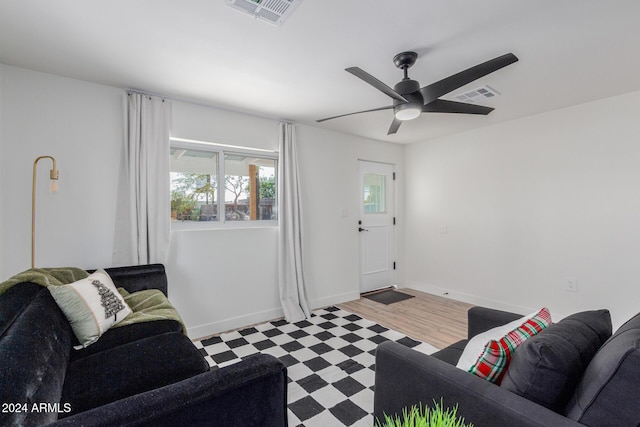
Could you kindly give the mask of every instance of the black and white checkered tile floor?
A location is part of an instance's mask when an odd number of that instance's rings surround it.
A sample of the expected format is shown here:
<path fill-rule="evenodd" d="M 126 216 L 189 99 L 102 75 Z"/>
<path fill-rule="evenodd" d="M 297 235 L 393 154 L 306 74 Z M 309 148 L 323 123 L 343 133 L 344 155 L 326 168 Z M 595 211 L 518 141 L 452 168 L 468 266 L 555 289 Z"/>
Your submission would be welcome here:
<path fill-rule="evenodd" d="M 283 320 L 270 322 L 196 342 L 195 343 L 212 367 L 223 367 L 236 362 L 249 355 L 260 352 L 275 355 L 287 366 L 289 380 L 288 391 L 288 409 L 289 425 L 310 427 L 319 426 L 372 426 L 375 349 L 379 343 L 389 340 L 396 341 L 427 354 L 437 351 L 435 347 L 412 339 L 354 314 L 334 307 L 313 311 L 310 319 L 290 324 Z"/>

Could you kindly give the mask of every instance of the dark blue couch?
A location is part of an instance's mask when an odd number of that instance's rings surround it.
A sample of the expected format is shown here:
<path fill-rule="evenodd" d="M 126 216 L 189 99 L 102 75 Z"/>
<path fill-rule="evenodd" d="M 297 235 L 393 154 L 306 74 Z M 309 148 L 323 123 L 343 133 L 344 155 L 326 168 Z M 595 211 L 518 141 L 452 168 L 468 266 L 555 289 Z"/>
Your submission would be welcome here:
<path fill-rule="evenodd" d="M 142 323 L 110 329 L 97 342 L 82 350 L 74 350 L 75 337 L 65 317 L 45 288 L 32 283 L 19 283 L 0 296 L 0 421 L 0 425 L 121 426 L 287 426 L 286 395 L 287 380 L 286 369 L 278 359 L 268 355 L 257 355 L 225 368 L 212 370 L 200 352 L 182 332 L 179 322 L 167 320 Z M 159 289 L 167 294 L 167 278 L 162 264 L 107 269 L 116 286 L 133 292 L 145 289 Z"/>
<path fill-rule="evenodd" d="M 467 341 L 461 341 L 432 355 L 426 355 L 392 342 L 382 344 L 377 348 L 374 402 L 374 416 L 382 420 L 387 415 L 401 413 L 403 408 L 419 403 L 430 405 L 442 398 L 445 406 L 452 407 L 458 404 L 458 413 L 477 427 L 546 427 L 550 426 L 633 427 L 640 425 L 640 313 L 621 326 L 612 336 L 610 317 L 607 309 L 574 314 L 550 326 L 534 337 L 528 339 L 514 354 L 504 379 L 499 386 L 455 367 Z M 519 318 L 517 314 L 479 307 L 469 309 L 469 337 Z"/>

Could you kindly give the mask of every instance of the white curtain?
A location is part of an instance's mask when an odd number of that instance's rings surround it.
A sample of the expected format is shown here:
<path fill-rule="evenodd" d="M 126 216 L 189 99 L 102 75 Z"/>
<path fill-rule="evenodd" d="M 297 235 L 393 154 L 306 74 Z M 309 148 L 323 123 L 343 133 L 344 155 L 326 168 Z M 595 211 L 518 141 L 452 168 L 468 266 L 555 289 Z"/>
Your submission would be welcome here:
<path fill-rule="evenodd" d="M 294 138 L 293 125 L 288 123 L 280 123 L 278 188 L 279 206 L 279 243 L 278 270 L 280 298 L 285 317 L 288 322 L 294 322 L 302 320 L 310 316 L 305 287 L 303 265 L 302 218 L 296 146 Z"/>
<path fill-rule="evenodd" d="M 140 93 L 129 91 L 127 95 L 123 157 L 120 171 L 116 217 L 113 258 L 114 265 L 136 265 L 152 263 L 164 263 L 168 252 L 170 237 L 170 214 L 169 139 L 170 105 L 165 99 Z"/>

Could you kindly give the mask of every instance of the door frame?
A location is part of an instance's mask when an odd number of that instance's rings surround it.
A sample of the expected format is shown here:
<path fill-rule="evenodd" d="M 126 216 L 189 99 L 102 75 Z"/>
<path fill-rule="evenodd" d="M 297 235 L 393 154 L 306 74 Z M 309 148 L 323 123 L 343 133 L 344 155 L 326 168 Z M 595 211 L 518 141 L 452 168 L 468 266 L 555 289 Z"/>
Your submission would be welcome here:
<path fill-rule="evenodd" d="M 396 230 L 397 206 L 396 164 L 392 163 L 358 158 L 358 189 L 357 197 L 358 209 L 357 213 L 358 217 L 357 226 L 359 230 L 362 225 L 363 217 L 362 195 L 363 187 L 363 164 L 367 164 L 382 165 L 391 169 L 391 181 L 388 183 L 391 195 L 386 205 L 393 222 L 390 224 L 389 249 L 388 259 L 391 272 L 391 278 L 390 283 L 373 289 L 363 289 L 364 267 L 364 256 L 363 252 L 364 248 L 364 243 L 363 238 L 359 236 L 358 250 L 359 282 L 359 293 L 365 293 L 388 287 L 397 287 L 397 271 L 396 267 L 397 249 L 397 228 Z"/>

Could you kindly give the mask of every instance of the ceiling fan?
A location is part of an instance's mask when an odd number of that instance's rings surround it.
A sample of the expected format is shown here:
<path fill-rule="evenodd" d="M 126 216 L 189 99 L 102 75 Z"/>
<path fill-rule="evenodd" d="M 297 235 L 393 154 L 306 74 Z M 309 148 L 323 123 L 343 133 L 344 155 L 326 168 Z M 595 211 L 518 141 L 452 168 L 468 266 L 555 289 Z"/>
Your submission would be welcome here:
<path fill-rule="evenodd" d="M 420 88 L 419 82 L 408 77 L 408 69 L 416 62 L 418 55 L 414 52 L 403 52 L 396 55 L 393 59 L 394 64 L 404 72 L 404 78 L 392 88 L 358 67 L 345 68 L 345 71 L 349 72 L 392 98 L 393 104 L 388 106 L 335 116 L 316 121 L 321 122 L 337 118 L 361 113 L 393 109 L 394 113 L 394 118 L 388 131 L 388 135 L 397 133 L 402 121 L 416 119 L 422 112 L 431 113 L 454 113 L 488 115 L 494 108 L 478 105 L 439 99 L 441 96 L 519 60 L 514 54 L 508 53 L 467 69 L 424 87 Z"/>

